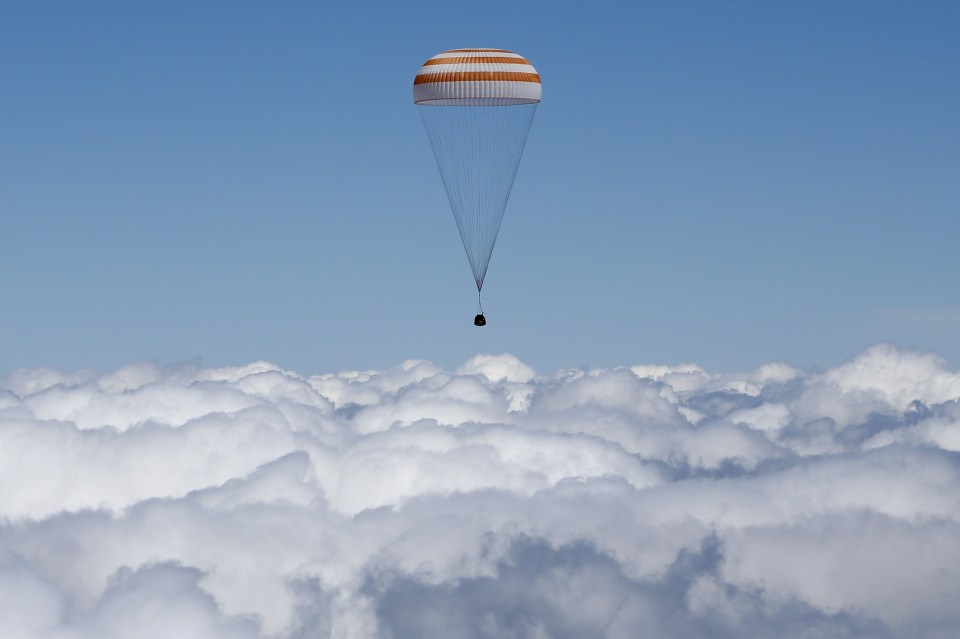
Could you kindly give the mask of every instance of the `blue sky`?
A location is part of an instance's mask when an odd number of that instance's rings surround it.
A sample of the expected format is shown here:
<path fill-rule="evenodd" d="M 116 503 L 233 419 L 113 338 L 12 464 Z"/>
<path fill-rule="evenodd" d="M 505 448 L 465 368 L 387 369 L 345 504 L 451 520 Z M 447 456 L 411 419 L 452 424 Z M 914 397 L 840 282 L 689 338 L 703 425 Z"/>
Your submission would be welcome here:
<path fill-rule="evenodd" d="M 779 359 L 802 367 L 834 365 L 878 340 L 936 351 L 960 362 L 960 303 L 957 292 L 960 179 L 960 7 L 950 2 L 528 3 L 404 3 L 104 2 L 86 6 L 73 3 L 3 3 L 0 12 L 0 372 L 35 366 L 106 369 L 144 358 L 164 363 L 194 358 L 216 365 L 265 359 L 304 373 L 385 366 L 413 356 L 452 366 L 479 352 L 510 352 L 543 372 L 565 366 L 695 362 L 725 371 Z M 471 326 L 476 291 L 411 94 L 412 77 L 425 59 L 445 49 L 466 46 L 506 47 L 531 59 L 543 77 L 544 91 L 483 291 L 489 326 Z"/>

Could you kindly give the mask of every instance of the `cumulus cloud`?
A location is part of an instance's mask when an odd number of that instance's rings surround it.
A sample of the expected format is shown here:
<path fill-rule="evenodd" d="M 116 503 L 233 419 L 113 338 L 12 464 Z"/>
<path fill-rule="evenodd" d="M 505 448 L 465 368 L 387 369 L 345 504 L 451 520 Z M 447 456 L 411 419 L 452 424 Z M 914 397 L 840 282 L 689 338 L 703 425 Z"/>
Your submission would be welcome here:
<path fill-rule="evenodd" d="M 960 378 L 941 357 L 880 344 L 828 372 L 808 372 L 775 363 L 737 374 L 710 372 L 696 365 L 567 370 L 543 376 L 511 355 L 478 355 L 453 371 L 413 359 L 390 369 L 305 376 L 265 363 L 226 367 L 132 365 L 105 375 L 36 369 L 0 377 L 0 636 L 12 638 L 194 637 L 199 638 L 608 637 L 956 637 L 960 629 L 960 424 Z"/>

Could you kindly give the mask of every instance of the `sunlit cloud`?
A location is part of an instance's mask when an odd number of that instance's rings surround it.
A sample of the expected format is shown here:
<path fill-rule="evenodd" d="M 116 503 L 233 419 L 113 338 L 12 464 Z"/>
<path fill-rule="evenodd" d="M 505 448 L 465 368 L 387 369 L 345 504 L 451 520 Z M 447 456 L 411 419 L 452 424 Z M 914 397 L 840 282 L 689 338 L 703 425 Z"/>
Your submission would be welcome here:
<path fill-rule="evenodd" d="M 714 373 L 693 364 L 539 373 L 511 355 L 478 355 L 453 371 L 414 359 L 389 369 L 304 376 L 267 363 L 221 368 L 137 364 L 103 375 L 40 370 L 18 371 L 0 381 L 0 636 L 16 638 L 195 637 L 637 637 L 639 629 L 661 637 L 954 637 L 960 625 L 960 492 L 960 376 L 939 356 L 879 344 L 834 369 L 813 373 L 775 362 L 743 373 Z"/>

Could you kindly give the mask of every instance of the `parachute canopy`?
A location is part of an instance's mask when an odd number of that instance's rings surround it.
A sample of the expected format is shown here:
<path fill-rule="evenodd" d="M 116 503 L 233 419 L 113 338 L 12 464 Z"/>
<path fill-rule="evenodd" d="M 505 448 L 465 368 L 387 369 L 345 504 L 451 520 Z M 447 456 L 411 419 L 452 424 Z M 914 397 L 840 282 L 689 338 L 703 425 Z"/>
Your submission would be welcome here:
<path fill-rule="evenodd" d="M 522 56 L 503 49 L 454 49 L 437 55 L 426 61 L 414 79 L 413 95 L 428 135 L 479 293 L 484 280 L 531 123 L 542 94 L 540 77 L 535 68 Z"/>
<path fill-rule="evenodd" d="M 414 80 L 414 102 L 419 105 L 448 106 L 505 106 L 537 103 L 541 101 L 542 87 L 539 75 L 534 67 L 520 55 L 501 49 L 455 49 L 437 55 L 426 61 Z"/>

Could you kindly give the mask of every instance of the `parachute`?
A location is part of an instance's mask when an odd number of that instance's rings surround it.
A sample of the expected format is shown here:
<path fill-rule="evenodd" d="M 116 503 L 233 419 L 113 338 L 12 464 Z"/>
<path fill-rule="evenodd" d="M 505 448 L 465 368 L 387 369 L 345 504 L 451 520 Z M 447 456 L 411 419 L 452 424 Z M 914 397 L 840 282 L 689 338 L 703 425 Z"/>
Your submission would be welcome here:
<path fill-rule="evenodd" d="M 414 100 L 423 121 L 477 286 L 479 311 L 473 324 L 483 327 L 486 323 L 482 308 L 481 291 L 530 126 L 542 92 L 540 77 L 533 66 L 523 57 L 504 49 L 454 49 L 429 58 L 414 79 Z"/>

